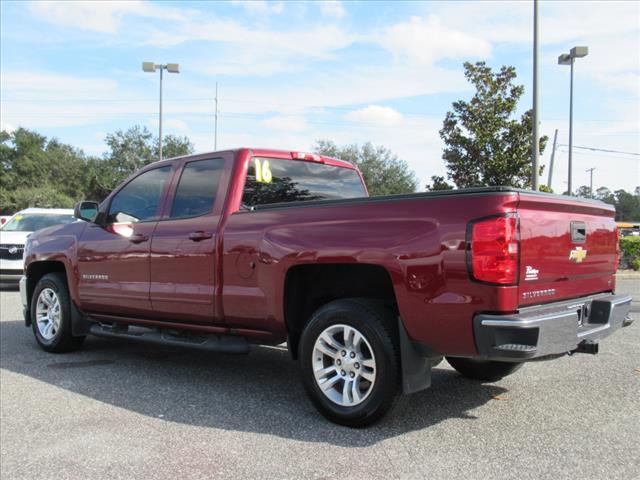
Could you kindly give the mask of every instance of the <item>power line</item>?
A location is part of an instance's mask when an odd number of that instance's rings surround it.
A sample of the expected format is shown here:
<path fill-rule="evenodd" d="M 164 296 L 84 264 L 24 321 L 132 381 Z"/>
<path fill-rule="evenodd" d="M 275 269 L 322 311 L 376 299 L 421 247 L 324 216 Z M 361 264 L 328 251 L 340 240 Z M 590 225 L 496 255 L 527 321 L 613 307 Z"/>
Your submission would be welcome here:
<path fill-rule="evenodd" d="M 629 155 L 640 156 L 640 153 L 614 150 L 591 147 L 573 145 L 573 148 L 585 149 L 586 150 L 605 152 L 612 153 L 624 154 Z M 568 145 L 566 144 L 559 144 L 559 145 L 564 147 L 568 147 Z"/>
<path fill-rule="evenodd" d="M 630 161 L 636 161 L 636 159 L 628 157 L 613 155 L 610 154 L 606 155 L 595 153 L 582 152 L 578 151 L 579 152 L 572 152 L 577 155 L 584 156 L 597 157 L 601 159 L 618 159 Z M 559 150 L 563 153 L 568 153 L 568 150 Z"/>

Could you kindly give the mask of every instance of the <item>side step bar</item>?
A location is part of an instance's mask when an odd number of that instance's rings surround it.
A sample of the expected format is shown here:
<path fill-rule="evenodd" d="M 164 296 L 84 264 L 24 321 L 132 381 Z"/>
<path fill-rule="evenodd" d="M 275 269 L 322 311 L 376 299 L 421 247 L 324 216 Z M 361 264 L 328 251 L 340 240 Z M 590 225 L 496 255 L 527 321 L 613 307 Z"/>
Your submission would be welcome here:
<path fill-rule="evenodd" d="M 241 337 L 237 337 L 218 335 L 210 335 L 194 336 L 178 335 L 166 331 L 146 329 L 142 330 L 123 327 L 99 324 L 92 324 L 89 330 L 89 333 L 96 336 L 108 338 L 131 339 L 151 344 L 183 347 L 200 350 L 232 354 L 248 354 L 250 350 L 250 346 L 246 339 Z"/>

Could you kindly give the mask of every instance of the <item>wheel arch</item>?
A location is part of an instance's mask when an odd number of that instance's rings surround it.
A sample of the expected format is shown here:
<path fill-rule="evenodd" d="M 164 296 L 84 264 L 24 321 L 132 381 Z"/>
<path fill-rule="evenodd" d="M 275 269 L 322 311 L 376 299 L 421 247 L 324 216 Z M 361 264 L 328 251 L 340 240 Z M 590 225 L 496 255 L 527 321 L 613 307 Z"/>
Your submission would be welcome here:
<path fill-rule="evenodd" d="M 58 273 L 62 274 L 69 290 L 70 307 L 72 323 L 72 334 L 75 336 L 83 336 L 88 333 L 89 325 L 85 316 L 78 308 L 74 300 L 67 266 L 62 260 L 43 260 L 41 261 L 31 262 L 26 269 L 26 279 L 27 277 L 26 288 L 27 306 L 25 318 L 25 322 L 28 327 L 31 323 L 31 305 L 33 294 L 38 283 L 45 275 L 53 273 Z"/>
<path fill-rule="evenodd" d="M 283 305 L 288 344 L 291 355 L 296 360 L 300 335 L 313 312 L 323 305 L 331 301 L 346 298 L 365 298 L 384 302 L 388 307 L 397 313 L 397 302 L 391 277 L 385 268 L 374 264 L 351 263 L 341 264 L 315 264 L 294 265 L 288 269 L 285 278 Z"/>

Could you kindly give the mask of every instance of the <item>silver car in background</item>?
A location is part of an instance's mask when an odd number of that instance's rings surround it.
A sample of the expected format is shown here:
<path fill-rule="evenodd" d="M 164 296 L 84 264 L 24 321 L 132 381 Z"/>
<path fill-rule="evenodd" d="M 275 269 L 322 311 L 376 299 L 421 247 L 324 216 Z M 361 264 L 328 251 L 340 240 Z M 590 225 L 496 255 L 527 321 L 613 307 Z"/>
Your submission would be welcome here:
<path fill-rule="evenodd" d="M 23 273 L 23 253 L 27 237 L 34 231 L 56 225 L 71 223 L 77 221 L 73 214 L 73 209 L 67 209 L 27 208 L 16 213 L 5 223 L 0 228 L 0 283 L 17 285 Z"/>

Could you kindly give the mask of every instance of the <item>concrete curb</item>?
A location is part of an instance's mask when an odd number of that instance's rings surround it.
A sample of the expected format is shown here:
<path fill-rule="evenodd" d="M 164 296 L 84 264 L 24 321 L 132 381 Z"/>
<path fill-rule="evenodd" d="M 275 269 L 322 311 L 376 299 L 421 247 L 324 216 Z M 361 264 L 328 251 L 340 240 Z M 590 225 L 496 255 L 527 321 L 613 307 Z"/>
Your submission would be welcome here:
<path fill-rule="evenodd" d="M 618 271 L 615 275 L 617 279 L 636 279 L 640 280 L 640 271 L 626 270 L 622 271 Z"/>

